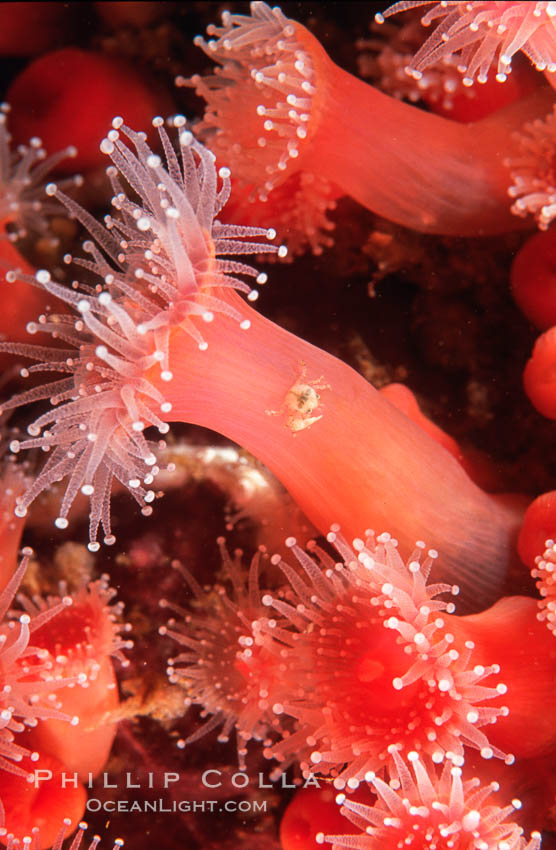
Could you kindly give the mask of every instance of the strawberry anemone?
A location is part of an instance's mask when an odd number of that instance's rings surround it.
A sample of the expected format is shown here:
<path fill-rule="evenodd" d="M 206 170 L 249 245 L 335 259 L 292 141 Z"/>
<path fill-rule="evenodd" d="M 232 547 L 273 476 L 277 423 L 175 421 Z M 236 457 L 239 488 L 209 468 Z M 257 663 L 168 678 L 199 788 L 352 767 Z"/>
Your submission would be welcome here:
<path fill-rule="evenodd" d="M 318 850 L 318 846 L 315 840 L 318 828 L 324 834 L 341 832 L 346 824 L 345 818 L 335 801 L 337 794 L 336 790 L 329 784 L 321 788 L 308 787 L 297 790 L 285 810 L 280 822 L 280 841 L 282 850 Z M 362 784 L 350 797 L 358 802 L 370 804 L 374 801 L 373 793 L 367 784 Z"/>
<path fill-rule="evenodd" d="M 232 178 L 232 196 L 223 213 L 224 220 L 232 222 L 240 221 L 245 224 L 255 226 L 264 221 L 272 221 L 280 241 L 284 241 L 288 249 L 287 261 L 309 250 L 316 256 L 321 255 L 325 249 L 334 245 L 333 231 L 336 225 L 329 215 L 336 208 L 338 198 L 345 194 L 320 175 L 305 171 L 299 171 L 288 177 L 268 194 L 262 193 L 256 187 Z"/>
<path fill-rule="evenodd" d="M 501 86 L 490 71 L 496 60 L 491 63 L 488 79 L 479 86 L 464 83 L 460 56 L 450 53 L 434 59 L 420 72 L 411 71 L 414 54 L 422 43 L 422 31 L 418 19 L 412 16 L 407 23 L 400 26 L 390 22 L 384 26 L 384 16 L 379 16 L 379 21 L 371 24 L 372 39 L 359 41 L 357 45 L 363 52 L 357 57 L 360 75 L 375 81 L 380 90 L 393 96 L 414 103 L 422 101 L 436 114 L 464 123 L 478 120 L 532 92 L 538 85 L 538 74 L 523 61 L 517 63 L 511 76 Z"/>
<path fill-rule="evenodd" d="M 32 131 L 40 135 L 48 149 L 56 150 L 64 140 L 75 146 L 75 167 L 84 172 L 102 166 L 103 160 L 99 147 L 106 126 L 115 114 L 122 113 L 128 123 L 143 126 L 160 110 L 172 112 L 171 102 L 163 88 L 157 88 L 149 78 L 144 68 L 140 71 L 131 64 L 101 52 L 71 46 L 42 54 L 29 63 L 12 81 L 6 96 L 13 106 L 13 134 L 18 141 L 25 140 Z M 58 167 L 59 172 L 68 173 L 70 165 L 62 162 Z M 89 108 L 85 114 L 80 107 L 85 100 Z M 156 132 L 151 128 L 151 136 Z"/>
<path fill-rule="evenodd" d="M 65 597 L 47 609 L 32 616 L 28 613 L 21 613 L 18 618 L 6 619 L 6 615 L 12 603 L 32 553 L 31 549 L 24 549 L 24 558 L 0 594 L 0 616 L 3 620 L 0 631 L 0 767 L 26 779 L 29 772 L 18 765 L 25 757 L 36 762 L 38 754 L 17 743 L 15 735 L 35 728 L 39 721 L 46 722 L 54 718 L 75 727 L 79 717 L 63 712 L 55 694 L 61 687 L 86 684 L 87 676 L 81 671 L 71 678 L 62 676 L 55 668 L 48 651 L 41 647 L 32 645 L 32 634 L 58 616 L 73 603 L 70 597 Z"/>
<path fill-rule="evenodd" d="M 60 823 L 64 817 L 70 817 L 74 821 L 78 821 L 83 815 L 86 805 L 87 793 L 81 782 L 65 782 L 67 774 L 66 766 L 53 756 L 41 753 L 35 762 L 25 758 L 23 763 L 28 770 L 32 781 L 22 777 L 0 773 L 0 795 L 5 815 L 0 831 L 0 842 L 10 847 L 34 846 L 39 850 L 45 850 L 53 846 L 60 831 Z"/>
<path fill-rule="evenodd" d="M 515 144 L 514 151 L 509 153 L 505 161 L 510 173 L 512 182 L 508 190 L 510 198 L 514 199 L 511 209 L 514 214 L 523 218 L 533 216 L 540 230 L 547 230 L 556 215 L 556 176 L 554 172 L 554 164 L 556 133 L 555 108 L 547 115 L 525 123 L 517 130 L 514 136 Z"/>
<path fill-rule="evenodd" d="M 180 619 L 174 617 L 160 630 L 160 634 L 169 636 L 183 647 L 183 651 L 168 661 L 168 675 L 170 683 L 180 685 L 186 692 L 184 706 L 199 705 L 202 710 L 202 717 L 209 715 L 209 719 L 185 739 L 180 739 L 177 746 L 184 748 L 219 727 L 218 741 L 227 742 L 232 729 L 236 730 L 239 768 L 245 771 L 246 745 L 249 740 L 265 741 L 269 745 L 268 733 L 279 726 L 279 719 L 272 713 L 268 698 L 269 690 L 265 675 L 250 675 L 250 669 L 240 657 L 242 648 L 248 655 L 253 644 L 251 621 L 263 613 L 258 582 L 261 553 L 256 554 L 252 560 L 247 581 L 244 576 L 240 551 L 231 558 L 221 537 L 218 541 L 221 554 L 224 578 L 231 584 L 233 591 L 229 596 L 224 586 L 218 585 L 208 589 L 201 588 L 191 574 L 175 562 L 195 596 L 190 609 L 185 609 L 166 599 L 160 601 L 161 608 L 172 610 Z M 258 657 L 258 667 L 265 667 Z"/>
<path fill-rule="evenodd" d="M 465 779 L 461 768 L 447 762 L 442 769 L 427 767 L 417 751 L 410 751 L 404 760 L 393 747 L 392 754 L 399 780 L 395 786 L 372 773 L 366 777 L 377 798 L 375 805 L 366 805 L 341 794 L 336 798 L 346 819 L 345 829 L 334 835 L 317 832 L 316 840 L 318 844 L 330 843 L 335 850 L 347 847 L 356 850 L 394 850 L 401 847 L 414 848 L 420 850 L 504 850 L 540 850 L 542 836 L 537 832 L 532 833 L 529 841 L 524 837 L 522 828 L 510 818 L 521 805 L 520 800 L 512 800 L 510 805 L 500 806 L 491 801 L 491 795 L 501 789 L 496 781 L 483 786 L 478 778 Z M 357 828 L 358 832 L 349 831 L 348 821 Z"/>
<path fill-rule="evenodd" d="M 264 755 L 278 762 L 274 777 L 297 761 L 306 779 L 315 774 L 327 776 L 336 788 L 356 788 L 369 771 L 387 770 L 395 779 L 397 766 L 392 754 L 416 751 L 427 765 L 446 761 L 461 767 L 469 747 L 486 759 L 532 759 L 552 752 L 556 739 L 551 718 L 555 710 L 556 646 L 539 619 L 535 599 L 508 596 L 480 614 L 455 617 L 454 603 L 440 597 L 458 592 L 456 587 L 427 583 L 438 554 L 420 542 L 405 564 L 389 534 L 356 539 L 351 548 L 336 528 L 327 536 L 340 562 L 313 543 L 305 553 L 291 537 L 285 543 L 297 559 L 295 568 L 276 555 L 269 560 L 284 572 L 288 585 L 271 592 L 259 588 L 257 559 L 251 565 L 247 590 L 239 577 L 240 561 L 224 560 L 236 589 L 233 600 L 219 586 L 210 592 L 196 588 L 194 613 L 169 604 L 184 620 L 163 629 L 187 649 L 169 664 L 170 679 L 189 691 L 184 704 L 197 703 L 211 719 L 184 744 L 219 726 L 224 727 L 221 739 L 226 740 L 233 726 L 237 729 L 240 764 L 244 764 L 243 742 L 253 739 L 265 742 Z M 259 613 L 270 608 L 272 616 Z M 530 716 L 537 717 L 531 729 Z"/>
<path fill-rule="evenodd" d="M 43 399 L 51 405 L 28 425 L 29 438 L 11 441 L 12 452 L 41 448 L 47 457 L 35 480 L 18 501 L 16 511 L 22 516 L 40 493 L 61 479 L 68 479 L 56 525 L 65 529 L 72 503 L 80 490 L 90 497 L 90 548 L 98 550 L 97 534 L 102 524 L 106 544 L 115 542 L 110 523 L 110 494 L 114 478 L 126 487 L 147 515 L 151 513 L 159 445 L 144 434 L 151 425 L 163 435 L 169 430 L 168 419 L 192 423 L 217 430 L 249 450 L 275 473 L 310 520 L 324 530 L 337 518 L 347 534 L 354 535 L 372 519 L 374 526 L 391 526 L 403 545 L 425 535 L 444 552 L 444 570 L 459 584 L 472 606 L 486 605 L 495 598 L 512 556 L 512 542 L 519 521 L 515 510 L 497 503 L 471 482 L 456 460 L 385 400 L 363 378 L 340 361 L 264 319 L 238 296 L 237 289 L 253 302 L 258 294 L 242 277 L 264 283 L 267 275 L 240 261 L 238 254 L 269 252 L 282 257 L 285 251 L 271 244 L 274 230 L 223 224 L 217 217 L 230 192 L 229 169 L 216 171 L 213 154 L 196 141 L 180 115 L 173 120 L 179 134 L 179 161 L 160 119 L 156 119 L 168 170 L 147 145 L 143 134 L 124 128 L 118 118 L 102 147 L 115 163 L 109 170 L 114 186 L 115 215 L 102 226 L 52 184 L 48 187 L 90 231 L 93 238 L 83 244 L 90 258 L 75 260 L 97 279 L 96 287 L 74 281 L 71 289 L 54 282 L 47 271 L 38 271 L 34 282 L 72 308 L 67 314 L 44 316 L 28 326 L 31 333 L 44 333 L 65 344 L 65 348 L 2 343 L 0 350 L 37 360 L 28 372 L 62 372 L 63 377 L 14 396 L 2 405 L 3 412 Z M 141 202 L 128 198 L 118 172 Z M 350 434 L 349 452 L 345 451 L 346 423 Z"/>
<path fill-rule="evenodd" d="M 537 557 L 534 569 L 531 570 L 532 577 L 536 579 L 537 587 L 542 598 L 539 604 L 539 611 L 537 616 L 540 621 L 545 622 L 549 630 L 556 635 L 556 544 L 550 539 L 546 541 L 546 547 L 542 555 Z"/>
<path fill-rule="evenodd" d="M 276 615 L 255 620 L 252 625 L 255 644 L 265 654 L 262 664 L 251 647 L 240 655 L 247 666 L 275 672 L 269 696 L 274 714 L 294 717 L 298 728 L 265 752 L 285 765 L 299 759 L 305 777 L 317 772 L 334 778 L 335 787 L 356 786 L 369 770 L 397 769 L 392 760 L 392 747 L 398 751 L 418 750 L 429 761 L 463 763 L 465 745 L 478 749 L 485 758 L 500 757 L 512 763 L 513 757 L 492 746 L 481 727 L 507 715 L 505 706 L 492 708 L 482 704 L 505 694 L 508 687 L 497 679 L 499 665 L 474 665 L 473 640 L 456 641 L 449 622 L 456 606 L 437 597 L 458 592 L 458 587 L 426 583 L 438 553 L 419 542 L 406 564 L 398 553 L 396 541 L 386 534 L 354 540 L 353 550 L 335 528 L 327 537 L 342 559 L 339 563 L 314 544 L 310 548 L 313 558 L 298 547 L 292 537 L 287 542 L 301 569 L 301 574 L 277 556 L 272 559 L 283 571 L 289 583 L 286 594 L 263 594 L 262 603 Z"/>
<path fill-rule="evenodd" d="M 145 210 L 127 198 L 118 182 L 115 168 L 110 169 L 115 193 L 113 203 L 121 218 L 108 218 L 104 228 L 51 183 L 46 191 L 59 196 L 71 212 L 87 226 L 99 244 L 88 241 L 82 246 L 92 257 L 76 261 L 104 281 L 96 290 L 74 284 L 73 291 L 55 283 L 44 269 L 36 274 L 35 283 L 73 308 L 74 314 L 42 316 L 28 327 L 29 333 L 45 332 L 69 345 L 63 350 L 8 342 L 1 347 L 6 351 L 39 360 L 29 371 L 60 371 L 71 376 L 19 394 L 2 405 L 3 412 L 46 397 L 54 407 L 27 427 L 32 439 L 11 442 L 11 451 L 40 447 L 50 454 L 40 475 L 19 501 L 16 510 L 23 516 L 32 500 L 55 481 L 69 477 L 56 526 L 68 527 L 67 514 L 79 490 L 91 499 L 90 549 L 97 550 L 97 530 L 102 523 L 107 544 L 115 542 L 110 527 L 109 500 L 113 478 L 119 480 L 134 496 L 147 516 L 156 493 L 150 487 L 157 472 L 155 446 L 142 433 L 150 425 L 164 435 L 170 428 L 162 418 L 173 409 L 161 390 L 173 377 L 168 363 L 170 330 L 178 327 L 203 350 L 207 346 L 192 317 L 211 323 L 215 312 L 224 312 L 248 328 L 237 311 L 213 293 L 217 285 L 237 288 L 256 297 L 250 286 L 232 275 L 242 273 L 257 277 L 257 271 L 236 261 L 215 258 L 214 254 L 279 250 L 273 246 L 239 241 L 243 237 L 274 235 L 270 231 L 221 225 L 213 220 L 229 194 L 229 173 L 221 169 L 223 184 L 219 190 L 213 164 L 179 119 L 182 168 L 158 119 L 171 177 L 146 144 L 144 135 L 127 131 L 138 152 L 137 158 L 118 140 L 119 134 L 115 128 L 103 145 L 129 183 L 145 199 Z M 149 377 L 149 370 L 157 366 L 161 389 Z"/>
<path fill-rule="evenodd" d="M 470 86 L 476 80 L 482 84 L 487 81 L 491 66 L 495 65 L 497 81 L 504 82 L 511 71 L 512 58 L 519 51 L 523 51 L 539 71 L 556 72 L 556 30 L 554 5 L 550 2 L 494 2 L 490 0 L 475 2 L 452 0 L 436 3 L 432 0 L 405 0 L 393 4 L 383 13 L 374 17 L 381 24 L 385 18 L 400 12 L 425 6 L 433 6 L 421 19 L 421 23 L 428 27 L 434 21 L 440 20 L 439 24 L 414 57 L 408 70 L 419 80 L 425 68 L 441 59 L 457 56 L 464 84 Z"/>
<path fill-rule="evenodd" d="M 493 725 L 488 735 L 492 746 L 502 750 L 511 750 L 517 759 L 535 758 L 551 753 L 556 746 L 556 731 L 552 720 L 556 711 L 556 692 L 554 688 L 556 673 L 556 648 L 552 635 L 539 620 L 538 601 L 533 598 L 521 596 L 505 596 L 483 612 L 459 617 L 446 615 L 447 624 L 458 646 L 470 640 L 474 643 L 473 661 L 477 667 L 491 665 L 493 658 L 499 663 L 507 689 L 503 697 L 493 699 L 493 708 L 498 709 L 503 701 L 507 714 L 506 719 Z M 535 717 L 535 724 L 531 724 L 531 717 Z"/>
<path fill-rule="evenodd" d="M 464 236 L 501 232 L 519 227 L 510 211 L 507 196 L 509 174 L 498 153 L 503 146 L 510 156 L 517 144 L 507 137 L 529 119 L 544 114 L 551 104 L 551 92 L 538 92 L 480 121 L 465 125 L 427 113 L 387 96 L 333 64 L 316 38 L 304 27 L 263 2 L 253 2 L 250 15 L 223 14 L 222 25 L 208 27 L 209 41 L 199 37 L 195 41 L 217 65 L 214 74 L 178 83 L 191 85 L 208 103 L 198 131 L 220 160 L 227 162 L 234 175 L 264 199 L 288 178 L 303 171 L 327 181 L 337 194 L 347 194 L 372 211 L 409 228 L 425 232 Z"/>
<path fill-rule="evenodd" d="M 27 145 L 19 145 L 13 152 L 10 147 L 11 137 L 7 129 L 8 104 L 0 104 L 0 281 L 9 283 L 10 289 L 9 297 L 3 297 L 3 309 L 0 318 L 0 335 L 9 335 L 19 341 L 26 339 L 26 322 L 46 306 L 47 300 L 45 292 L 20 281 L 14 270 L 31 275 L 34 271 L 18 250 L 18 242 L 29 233 L 48 236 L 48 215 L 62 211 L 59 206 L 46 198 L 44 192 L 45 178 L 63 159 L 76 157 L 76 149 L 70 146 L 48 157 L 39 138 L 33 136 Z M 67 185 L 79 182 L 78 177 L 65 181 Z"/>
<path fill-rule="evenodd" d="M 132 648 L 132 642 L 125 636 L 131 627 L 121 622 L 123 607 L 121 603 L 113 603 L 116 591 L 108 585 L 108 575 L 84 586 L 72 595 L 72 605 L 34 631 L 34 641 L 44 652 L 48 652 L 54 674 L 70 681 L 77 675 L 86 677 L 82 688 L 63 687 L 56 690 L 56 699 L 65 713 L 78 715 L 80 726 L 70 730 L 56 718 L 48 719 L 28 734 L 28 741 L 42 753 L 51 753 L 84 780 L 98 774 L 107 760 L 116 731 L 116 724 L 108 719 L 111 712 L 119 706 L 119 697 L 113 661 L 126 667 L 128 663 L 122 650 Z M 59 605 L 59 597 L 53 596 L 46 599 L 21 597 L 21 603 L 33 618 Z"/>

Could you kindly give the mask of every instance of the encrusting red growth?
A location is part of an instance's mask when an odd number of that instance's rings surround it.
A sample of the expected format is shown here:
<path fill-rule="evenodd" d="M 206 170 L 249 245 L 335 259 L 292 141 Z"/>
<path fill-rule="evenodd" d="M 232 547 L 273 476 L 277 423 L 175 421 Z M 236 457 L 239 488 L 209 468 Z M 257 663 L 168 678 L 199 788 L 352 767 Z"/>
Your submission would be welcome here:
<path fill-rule="evenodd" d="M 6 773 L 0 772 L 0 796 L 5 814 L 4 820 L 0 829 L 0 842 L 10 847 L 17 846 L 21 847 L 34 846 L 30 837 L 36 830 L 38 849 L 45 850 L 53 846 L 60 831 L 60 824 L 65 817 L 76 823 L 83 816 L 87 799 L 87 792 L 81 783 L 65 782 L 65 778 L 68 774 L 67 767 L 55 757 L 41 753 L 35 762 L 25 758 L 24 763 L 33 778 L 32 783 L 20 776 L 14 777 Z"/>
<path fill-rule="evenodd" d="M 550 491 L 539 496 L 530 504 L 525 513 L 517 544 L 519 555 L 524 564 L 530 568 L 534 567 L 537 557 L 546 547 L 546 541 L 550 539 L 556 539 L 556 491 Z"/>
<path fill-rule="evenodd" d="M 441 19 L 440 23 L 413 58 L 409 71 L 418 79 L 426 68 L 440 59 L 455 55 L 459 61 L 459 70 L 464 76 L 464 84 L 471 86 L 476 79 L 481 83 L 486 83 L 493 63 L 496 68 L 496 80 L 503 83 L 511 70 L 512 57 L 520 50 L 524 52 L 539 71 L 556 72 L 556 30 L 554 5 L 550 2 L 506 2 L 451 0 L 436 3 L 432 0 L 405 0 L 392 4 L 384 13 L 376 15 L 375 19 L 380 23 L 386 18 L 396 13 L 425 6 L 433 6 L 421 19 L 422 24 L 428 27 L 432 22 Z"/>
<path fill-rule="evenodd" d="M 29 439 L 11 441 L 12 452 L 40 447 L 48 453 L 42 469 L 15 509 L 22 516 L 32 501 L 55 481 L 68 479 L 56 526 L 67 528 L 69 511 L 79 489 L 91 498 L 90 548 L 98 549 L 97 532 L 102 523 L 107 544 L 115 542 L 110 525 L 110 491 L 114 477 L 127 487 L 147 515 L 152 510 L 158 446 L 144 437 L 150 425 L 167 434 L 167 419 L 189 422 L 219 431 L 248 450 L 273 471 L 312 522 L 324 530 L 337 518 L 348 535 L 354 536 L 371 521 L 377 528 L 391 526 L 403 546 L 424 535 L 443 552 L 444 572 L 462 587 L 462 594 L 476 607 L 494 600 L 512 556 L 512 538 L 517 532 L 518 512 L 495 502 L 474 485 L 452 457 L 384 399 L 360 375 L 338 360 L 266 320 L 239 298 L 238 289 L 252 302 L 258 295 L 241 276 L 263 283 L 267 278 L 235 256 L 248 253 L 284 253 L 268 242 L 274 231 L 219 223 L 217 215 L 229 196 L 229 171 L 221 168 L 219 181 L 212 154 L 197 142 L 178 116 L 181 165 L 159 120 L 155 118 L 169 171 L 146 144 L 144 135 L 123 128 L 137 152 L 122 142 L 119 118 L 102 147 L 113 158 L 114 204 L 119 217 L 108 217 L 104 228 L 53 185 L 48 187 L 89 229 L 94 239 L 83 244 L 90 258 L 76 261 L 98 277 L 96 289 L 74 283 L 72 290 L 58 284 L 42 269 L 34 281 L 71 307 L 73 314 L 45 316 L 28 326 L 31 333 L 44 332 L 66 344 L 63 349 L 4 342 L 0 349 L 39 361 L 32 371 L 61 371 L 65 377 L 16 395 L 2 405 L 3 412 L 46 398 L 52 406 L 28 426 Z M 141 206 L 128 198 L 117 178 L 117 168 L 140 199 Z M 350 430 L 349 452 L 344 447 L 346 427 Z"/>
<path fill-rule="evenodd" d="M 70 680 L 78 675 L 86 678 L 81 688 L 59 687 L 56 691 L 56 700 L 66 714 L 73 714 L 79 717 L 79 726 L 71 730 L 57 718 L 49 719 L 30 732 L 28 738 L 30 744 L 42 753 L 51 753 L 63 762 L 68 772 L 76 772 L 83 778 L 98 774 L 107 760 L 116 731 L 116 725 L 108 719 L 108 714 L 120 704 L 112 658 L 126 666 L 128 662 L 122 652 L 133 644 L 121 634 L 129 630 L 127 626 L 121 624 L 122 604 L 111 604 L 116 592 L 108 586 L 107 575 L 73 593 L 71 606 L 33 631 L 33 643 L 48 655 L 54 675 Z M 33 618 L 59 604 L 57 597 L 27 599 L 23 596 L 20 601 Z"/>
<path fill-rule="evenodd" d="M 512 295 L 521 310 L 537 328 L 544 330 L 556 325 L 556 263 L 554 258 L 556 247 L 556 229 L 550 229 L 545 232 L 536 234 L 526 241 L 519 251 L 512 264 L 510 278 Z"/>
<path fill-rule="evenodd" d="M 531 356 L 524 369 L 523 378 L 524 389 L 535 408 L 548 419 L 556 419 L 556 326 L 553 326 L 538 337 L 535 343 Z"/>
<path fill-rule="evenodd" d="M 158 91 L 132 66 L 118 59 L 101 53 L 74 47 L 67 47 L 41 56 L 28 65 L 11 83 L 7 95 L 12 107 L 12 131 L 16 141 L 23 143 L 32 135 L 39 134 L 48 150 L 56 150 L 68 142 L 77 148 L 73 164 L 59 163 L 58 170 L 63 173 L 75 169 L 86 171 L 104 164 L 99 145 L 107 126 L 115 114 L 123 114 L 132 125 L 149 126 L 152 116 L 163 110 L 172 111 L 171 101 L 165 91 Z M 82 110 L 82 103 L 87 103 L 87 111 Z"/>
<path fill-rule="evenodd" d="M 356 850 L 397 850 L 402 847 L 412 850 L 500 850 L 541 850 L 541 835 L 535 831 L 528 842 L 520 826 L 509 819 L 521 805 L 520 800 L 512 800 L 511 804 L 501 807 L 490 800 L 491 794 L 500 790 L 496 781 L 483 786 L 477 778 L 466 779 L 461 768 L 447 762 L 441 770 L 427 767 L 416 750 L 407 754 L 407 763 L 393 747 L 392 753 L 400 783 L 397 787 L 372 773 L 366 778 L 377 796 L 377 802 L 371 806 L 355 802 L 344 794 L 338 795 L 337 800 L 346 819 L 345 829 L 335 834 L 317 833 L 317 844 L 329 843 L 336 850 L 346 847 Z"/>
<path fill-rule="evenodd" d="M 197 37 L 196 42 L 219 66 L 211 77 L 195 77 L 188 82 L 208 103 L 199 131 L 218 157 L 229 165 L 235 178 L 259 189 L 259 196 L 265 197 L 297 171 L 316 174 L 375 213 L 415 230 L 450 235 L 475 235 L 500 232 L 518 227 L 509 209 L 507 190 L 510 177 L 499 155 L 502 145 L 510 156 L 516 144 L 509 137 L 523 122 L 543 114 L 551 107 L 552 93 L 539 90 L 536 94 L 473 124 L 464 125 L 430 114 L 385 95 L 335 65 L 314 36 L 306 28 L 262 2 L 251 3 L 251 16 L 224 13 L 222 27 L 209 26 L 210 41 Z"/>

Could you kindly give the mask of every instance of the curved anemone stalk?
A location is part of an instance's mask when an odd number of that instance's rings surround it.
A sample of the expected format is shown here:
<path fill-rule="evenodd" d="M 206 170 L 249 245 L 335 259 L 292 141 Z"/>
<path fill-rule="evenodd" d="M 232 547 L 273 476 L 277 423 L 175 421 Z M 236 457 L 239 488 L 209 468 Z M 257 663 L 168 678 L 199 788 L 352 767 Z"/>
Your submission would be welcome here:
<path fill-rule="evenodd" d="M 195 42 L 217 65 L 214 74 L 177 82 L 192 86 L 207 103 L 204 118 L 197 128 L 202 138 L 231 169 L 235 178 L 260 189 L 258 193 L 263 199 L 294 174 L 305 171 L 316 174 L 375 213 L 417 231 L 449 235 L 472 236 L 503 232 L 521 227 L 510 211 L 507 193 L 510 177 L 499 151 L 504 150 L 510 157 L 517 146 L 510 134 L 528 120 L 544 115 L 552 105 L 554 94 L 549 88 L 467 126 L 423 111 L 383 94 L 333 63 L 315 37 L 305 27 L 263 2 L 252 2 L 250 15 L 223 14 L 222 25 L 208 27 L 209 40 L 198 37 Z"/>

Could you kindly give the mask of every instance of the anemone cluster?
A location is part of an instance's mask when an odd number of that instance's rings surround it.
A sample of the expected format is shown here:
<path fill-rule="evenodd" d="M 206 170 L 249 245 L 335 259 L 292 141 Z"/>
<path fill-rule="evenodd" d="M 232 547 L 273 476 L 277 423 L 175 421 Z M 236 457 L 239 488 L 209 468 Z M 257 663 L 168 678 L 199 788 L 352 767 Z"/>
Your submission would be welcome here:
<path fill-rule="evenodd" d="M 304 10 L 306 25 L 263 2 L 233 5 L 204 36 L 186 37 L 188 10 L 179 3 L 91 3 L 92 31 L 89 38 L 65 4 L 11 3 L 0 6 L 0 53 L 28 57 L 28 64 L 6 61 L 9 106 L 0 109 L 0 272 L 2 277 L 0 445 L 0 841 L 10 849 L 58 850 L 79 823 L 69 850 L 78 850 L 90 819 L 136 846 L 294 850 L 349 847 L 370 850 L 538 850 L 556 841 L 556 506 L 551 421 L 556 417 L 556 286 L 553 255 L 556 3 L 402 2 L 376 12 L 356 75 L 342 66 L 342 32 L 360 20 L 362 4 L 346 4 L 350 16 L 326 38 L 327 4 Z M 365 337 L 358 336 L 339 282 L 364 287 Z M 269 277 L 282 278 L 285 313 L 279 295 L 264 314 L 253 306 Z M 380 306 L 397 274 L 403 282 L 389 319 Z M 194 21 L 207 24 L 215 9 L 200 3 Z M 460 427 L 446 412 L 459 398 Z M 436 23 L 427 40 L 420 29 Z"/>

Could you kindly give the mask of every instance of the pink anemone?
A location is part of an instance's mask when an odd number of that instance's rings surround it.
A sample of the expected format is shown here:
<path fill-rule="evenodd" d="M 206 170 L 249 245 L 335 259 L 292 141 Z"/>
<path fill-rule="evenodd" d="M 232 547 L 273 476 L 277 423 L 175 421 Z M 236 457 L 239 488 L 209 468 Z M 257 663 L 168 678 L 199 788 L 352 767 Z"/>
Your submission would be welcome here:
<path fill-rule="evenodd" d="M 496 69 L 496 79 L 503 83 L 511 70 L 512 57 L 519 51 L 523 51 L 539 71 L 555 72 L 556 68 L 556 27 L 554 5 L 550 2 L 495 2 L 488 0 L 469 2 L 462 0 L 447 0 L 437 3 L 432 0 L 405 0 L 393 4 L 383 13 L 376 16 L 378 23 L 396 13 L 425 6 L 432 6 L 421 19 L 422 24 L 428 27 L 434 21 L 441 21 L 414 57 L 409 70 L 417 79 L 428 66 L 443 58 L 456 56 L 465 85 L 472 85 L 476 78 L 481 83 L 486 83 L 492 64 Z"/>
<path fill-rule="evenodd" d="M 490 801 L 491 794 L 500 790 L 497 782 L 482 786 L 477 778 L 465 779 L 462 769 L 446 763 L 441 772 L 436 768 L 427 770 L 418 752 L 413 751 L 408 754 L 406 763 L 393 748 L 392 755 L 395 760 L 400 781 L 395 787 L 374 774 L 370 773 L 367 780 L 378 797 L 373 807 L 355 801 L 343 794 L 338 795 L 337 800 L 346 819 L 346 831 L 333 835 L 318 833 L 316 839 L 319 844 L 330 843 L 333 850 L 347 847 L 353 850 L 395 850 L 401 847 L 437 850 L 444 847 L 453 850 L 496 850 L 540 850 L 541 836 L 535 831 L 528 842 L 521 827 L 509 818 L 522 806 L 518 799 L 502 807 Z M 359 831 L 354 833 L 348 821 Z"/>
<path fill-rule="evenodd" d="M 502 147 L 510 155 L 516 146 L 510 134 L 527 120 L 544 114 L 550 107 L 553 93 L 539 92 L 468 126 L 425 112 L 387 96 L 335 65 L 315 37 L 305 27 L 263 2 L 253 2 L 250 15 L 223 14 L 222 26 L 209 26 L 209 40 L 198 37 L 196 42 L 217 65 L 214 74 L 178 83 L 192 85 L 207 103 L 204 117 L 198 128 L 202 138 L 211 146 L 218 159 L 227 163 L 234 174 L 264 200 L 290 176 L 303 171 L 327 181 L 339 193 L 347 194 L 372 211 L 409 228 L 425 232 L 467 236 L 501 232 L 520 226 L 510 212 L 507 194 L 510 176 L 499 154 Z"/>

